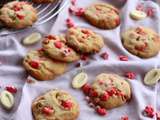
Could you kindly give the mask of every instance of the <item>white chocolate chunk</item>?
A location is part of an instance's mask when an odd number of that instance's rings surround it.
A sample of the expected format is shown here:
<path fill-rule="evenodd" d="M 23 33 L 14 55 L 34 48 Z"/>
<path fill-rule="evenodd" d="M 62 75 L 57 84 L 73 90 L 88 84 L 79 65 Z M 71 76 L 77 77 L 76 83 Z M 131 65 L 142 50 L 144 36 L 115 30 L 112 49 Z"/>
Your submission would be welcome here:
<path fill-rule="evenodd" d="M 145 75 L 144 82 L 146 85 L 153 85 L 157 83 L 160 78 L 160 69 L 153 69 L 150 71 Z"/>
<path fill-rule="evenodd" d="M 9 92 L 5 90 L 6 91 L 2 91 L 0 97 L 0 101 L 2 105 L 5 109 L 9 110 L 13 107 L 14 103 L 14 95 L 13 97 L 12 93 Z"/>
<path fill-rule="evenodd" d="M 26 45 L 31 45 L 37 43 L 42 37 L 43 36 L 39 33 L 35 33 L 37 32 L 30 34 L 30 35 L 25 38 L 24 37 L 23 44 Z"/>
<path fill-rule="evenodd" d="M 147 14 L 145 12 L 136 10 L 134 10 L 130 13 L 130 17 L 135 20 L 141 20 L 147 17 Z"/>
<path fill-rule="evenodd" d="M 73 79 L 72 83 L 72 87 L 78 89 L 80 88 L 87 83 L 88 77 L 88 75 L 86 73 L 82 72 L 80 73 L 78 73 Z"/>

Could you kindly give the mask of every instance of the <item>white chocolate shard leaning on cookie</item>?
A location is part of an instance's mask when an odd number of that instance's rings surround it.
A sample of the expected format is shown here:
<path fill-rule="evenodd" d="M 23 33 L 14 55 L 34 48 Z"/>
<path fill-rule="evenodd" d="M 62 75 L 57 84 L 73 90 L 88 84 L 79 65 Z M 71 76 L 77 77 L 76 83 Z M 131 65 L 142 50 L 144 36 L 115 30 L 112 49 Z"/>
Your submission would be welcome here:
<path fill-rule="evenodd" d="M 73 79 L 72 83 L 72 87 L 78 89 L 80 88 L 87 83 L 88 77 L 88 75 L 86 73 L 82 72 L 80 73 L 78 73 Z"/>

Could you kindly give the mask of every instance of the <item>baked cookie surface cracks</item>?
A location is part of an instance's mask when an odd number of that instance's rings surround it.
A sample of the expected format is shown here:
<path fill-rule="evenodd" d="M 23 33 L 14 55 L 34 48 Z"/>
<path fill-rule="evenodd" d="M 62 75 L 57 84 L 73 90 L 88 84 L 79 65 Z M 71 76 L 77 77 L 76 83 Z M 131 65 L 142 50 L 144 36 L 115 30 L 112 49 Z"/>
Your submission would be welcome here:
<path fill-rule="evenodd" d="M 106 3 L 95 3 L 97 4 L 93 4 L 85 9 L 84 16 L 85 19 L 90 23 L 95 26 L 99 28 L 106 29 L 111 29 L 115 28 L 120 25 L 120 18 L 118 9 L 111 5 Z"/>
<path fill-rule="evenodd" d="M 34 50 L 36 51 L 30 51 L 25 57 L 23 61 L 23 64 L 26 70 L 35 78 L 39 80 L 51 80 L 53 79 L 59 75 L 63 74 L 65 71 L 67 67 L 67 64 L 62 62 L 57 62 L 59 61 L 53 60 L 51 59 L 46 56 L 43 50 L 36 50 L 38 51 Z"/>
<path fill-rule="evenodd" d="M 137 28 L 132 28 L 127 30 L 123 33 L 122 34 L 122 43 L 125 48 L 131 53 L 142 58 L 149 58 L 154 56 L 157 55 L 160 49 L 160 37 L 156 32 L 149 28 L 143 27 L 135 27 Z"/>
<path fill-rule="evenodd" d="M 27 28 L 25 27 L 31 26 L 37 21 L 37 17 L 38 18 L 36 9 L 33 8 L 29 3 L 25 2 L 24 2 L 12 1 L 14 2 L 10 2 L 4 5 L 0 10 L 0 20 L 6 27 L 18 29 Z"/>
<path fill-rule="evenodd" d="M 57 36 L 49 35 L 45 37 L 42 44 L 43 48 L 48 55 L 52 58 L 56 60 L 62 61 L 65 62 L 73 62 L 79 60 L 80 58 L 79 54 L 74 51 L 73 49 L 66 45 L 66 40 L 65 36 L 61 35 Z"/>
<path fill-rule="evenodd" d="M 111 109 L 120 106 L 124 104 L 129 100 L 131 99 L 131 88 L 129 83 L 123 78 L 118 75 L 114 74 L 110 74 L 102 73 L 97 76 L 95 81 L 93 82 L 90 93 L 89 93 L 94 103 L 99 105 L 104 108 L 109 109 Z M 96 102 L 98 103 L 95 103 Z"/>
<path fill-rule="evenodd" d="M 74 28 L 70 28 L 67 33 L 66 38 L 67 36 L 67 44 L 73 48 L 77 51 L 83 53 L 94 53 L 99 52 L 104 45 L 104 41 L 102 37 L 91 30 L 89 29 L 76 27 Z"/>
<path fill-rule="evenodd" d="M 79 115 L 79 106 L 77 102 L 73 96 L 72 96 L 68 93 L 64 91 L 60 90 L 52 90 L 40 96 L 33 101 L 32 106 L 32 111 L 34 119 L 35 120 L 76 120 Z"/>

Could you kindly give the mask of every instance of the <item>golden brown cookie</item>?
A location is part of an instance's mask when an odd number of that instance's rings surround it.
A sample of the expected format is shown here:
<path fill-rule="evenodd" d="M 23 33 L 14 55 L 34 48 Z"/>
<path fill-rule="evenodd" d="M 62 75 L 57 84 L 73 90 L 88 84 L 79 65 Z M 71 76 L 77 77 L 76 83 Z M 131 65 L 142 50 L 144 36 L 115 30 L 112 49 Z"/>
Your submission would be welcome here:
<path fill-rule="evenodd" d="M 160 49 L 160 37 L 156 32 L 149 28 L 143 27 L 135 27 L 137 28 L 132 28 L 127 30 L 123 33 L 122 34 L 122 42 L 124 47 L 131 53 L 142 58 L 149 58 L 154 56 L 157 55 Z"/>
<path fill-rule="evenodd" d="M 32 104 L 32 111 L 34 119 L 35 120 L 76 120 L 78 118 L 79 114 L 79 106 L 77 102 L 73 96 L 72 96 L 68 93 L 64 91 L 60 90 L 52 90 L 42 95 L 35 99 L 33 103 Z"/>
<path fill-rule="evenodd" d="M 53 3 L 57 1 L 55 0 L 32 0 L 33 2 L 38 3 Z"/>
<path fill-rule="evenodd" d="M 36 50 L 38 51 L 34 50 L 36 51 L 32 51 L 27 54 L 24 59 L 23 64 L 25 68 L 30 74 L 31 75 L 35 78 L 39 80 L 51 80 L 55 78 L 55 77 L 64 73 L 66 69 L 67 65 L 66 63 L 61 62 L 54 60 L 53 60 L 49 58 L 45 55 L 43 50 Z"/>
<path fill-rule="evenodd" d="M 64 36 L 62 35 L 57 36 L 49 35 L 45 37 L 42 44 L 43 46 L 43 48 L 48 55 L 53 59 L 65 62 L 73 62 L 79 60 L 80 58 L 79 54 L 74 51 L 73 49 L 66 45 L 66 40 Z"/>
<path fill-rule="evenodd" d="M 90 23 L 95 26 L 99 28 L 106 29 L 111 29 L 115 28 L 120 25 L 120 18 L 118 9 L 111 5 L 106 3 L 95 3 L 97 4 L 93 4 L 85 9 L 84 16 L 85 19 Z"/>
<path fill-rule="evenodd" d="M 99 35 L 93 32 L 92 30 L 84 28 L 74 27 L 75 28 L 70 28 L 67 33 L 66 38 L 67 36 L 67 44 L 71 47 L 75 49 L 77 51 L 83 53 L 94 53 L 99 52 L 104 45 L 104 41 L 102 37 Z"/>
<path fill-rule="evenodd" d="M 0 21 L 2 21 L 2 22 L 6 27 L 18 29 L 27 28 L 25 27 L 31 26 L 36 22 L 38 15 L 37 17 L 37 13 L 36 9 L 33 8 L 29 3 L 25 2 L 13 1 L 14 2 L 10 2 L 4 5 L 0 10 Z"/>
<path fill-rule="evenodd" d="M 129 100 L 131 99 L 131 88 L 129 83 L 123 78 L 115 74 L 111 74 L 103 73 L 97 76 L 95 81 L 93 83 L 90 90 L 89 95 L 95 104 L 97 104 L 104 108 L 109 109 L 111 109 L 120 106 L 124 104 Z"/>

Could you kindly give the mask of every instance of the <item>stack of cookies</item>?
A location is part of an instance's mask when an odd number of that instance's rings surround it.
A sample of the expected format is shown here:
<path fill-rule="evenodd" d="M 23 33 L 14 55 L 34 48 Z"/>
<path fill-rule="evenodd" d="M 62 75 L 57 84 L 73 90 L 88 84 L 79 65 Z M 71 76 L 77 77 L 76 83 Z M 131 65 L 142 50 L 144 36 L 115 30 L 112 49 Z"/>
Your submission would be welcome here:
<path fill-rule="evenodd" d="M 67 63 L 71 63 L 79 60 L 81 54 L 91 54 L 99 52 L 104 45 L 104 41 L 102 37 L 94 32 L 90 30 L 85 28 L 73 27 L 74 28 L 70 28 L 66 34 L 67 35 L 49 35 L 44 38 L 42 42 L 42 49 L 38 50 L 30 51 L 25 57 L 23 63 L 26 70 L 35 78 L 39 80 L 50 80 L 54 79 L 57 75 L 60 75 L 64 73 L 67 67 Z"/>

